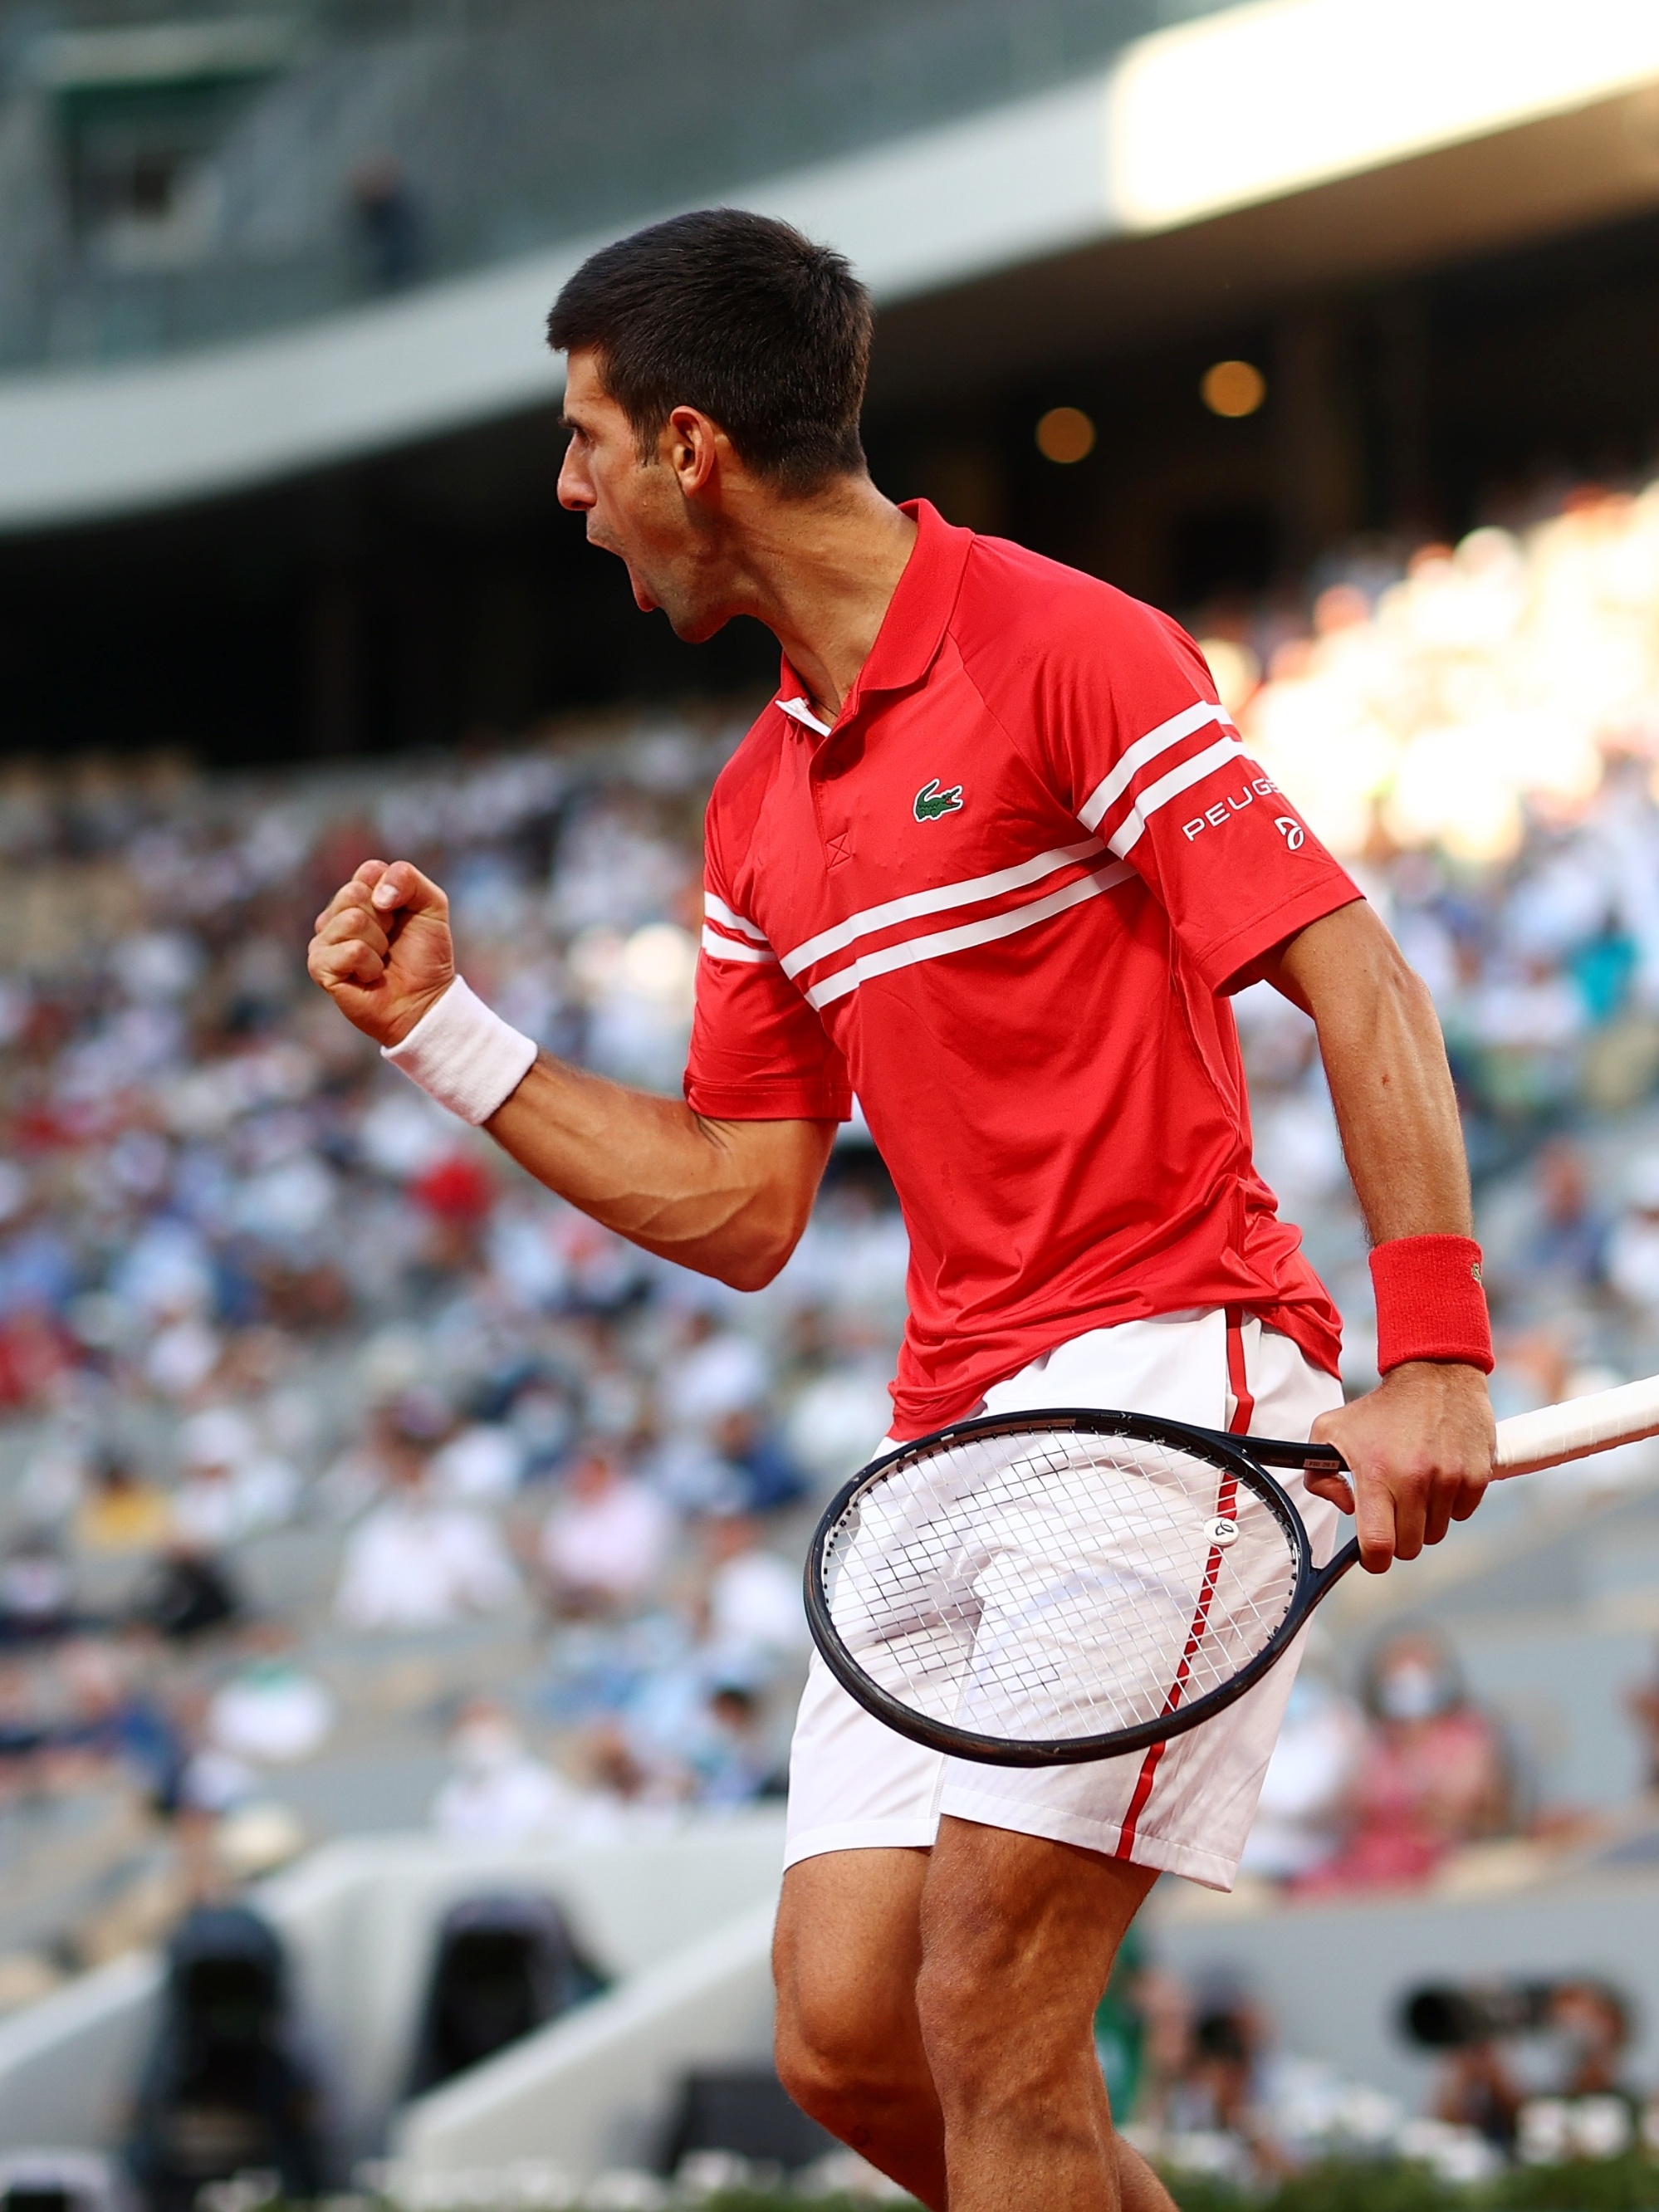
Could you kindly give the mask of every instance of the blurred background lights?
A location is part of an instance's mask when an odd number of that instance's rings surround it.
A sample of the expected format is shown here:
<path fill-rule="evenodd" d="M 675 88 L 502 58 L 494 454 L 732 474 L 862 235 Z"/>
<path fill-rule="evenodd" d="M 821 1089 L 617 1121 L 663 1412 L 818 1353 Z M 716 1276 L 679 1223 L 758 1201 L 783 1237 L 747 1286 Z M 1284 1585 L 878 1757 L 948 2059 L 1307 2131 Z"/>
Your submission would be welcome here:
<path fill-rule="evenodd" d="M 1200 648 L 1208 665 L 1220 699 L 1230 713 L 1237 714 L 1254 694 L 1261 683 L 1261 671 L 1258 657 L 1248 644 L 1228 637 L 1214 636 L 1200 640 Z"/>
<path fill-rule="evenodd" d="M 1330 586 L 1315 600 L 1310 635 L 1279 644 L 1261 684 L 1230 639 L 1203 642 L 1221 693 L 1263 766 L 1293 793 L 1322 838 L 1346 858 L 1362 856 L 1379 834 L 1393 848 L 1437 849 L 1461 862 L 1501 866 L 1520 852 L 1529 818 L 1560 827 L 1581 819 L 1597 795 L 1610 757 L 1653 761 L 1659 749 L 1659 483 L 1638 493 L 1591 496 L 1519 533 L 1485 526 L 1455 545 L 1425 545 L 1373 602 L 1351 583 Z"/>
<path fill-rule="evenodd" d="M 1081 461 L 1092 451 L 1097 435 L 1091 418 L 1084 411 L 1073 406 L 1059 406 L 1044 412 L 1036 428 L 1036 441 L 1041 453 L 1053 463 L 1068 465 Z"/>
<path fill-rule="evenodd" d="M 1215 363 L 1206 372 L 1200 387 L 1204 404 L 1216 416 L 1237 419 L 1254 414 L 1261 405 L 1266 397 L 1266 381 L 1261 371 L 1250 362 L 1240 360 L 1224 360 Z"/>

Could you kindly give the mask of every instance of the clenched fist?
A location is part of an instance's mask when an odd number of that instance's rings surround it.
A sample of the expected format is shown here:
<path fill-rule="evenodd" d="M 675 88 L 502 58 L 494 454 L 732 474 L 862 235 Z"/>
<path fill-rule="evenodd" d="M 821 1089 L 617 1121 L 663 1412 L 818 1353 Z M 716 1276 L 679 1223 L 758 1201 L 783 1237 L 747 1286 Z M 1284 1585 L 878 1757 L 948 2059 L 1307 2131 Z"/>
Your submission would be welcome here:
<path fill-rule="evenodd" d="M 447 988 L 455 974 L 447 896 L 409 862 L 364 861 L 317 919 L 307 960 L 308 972 L 353 1024 L 383 1048 L 398 1044 Z"/>

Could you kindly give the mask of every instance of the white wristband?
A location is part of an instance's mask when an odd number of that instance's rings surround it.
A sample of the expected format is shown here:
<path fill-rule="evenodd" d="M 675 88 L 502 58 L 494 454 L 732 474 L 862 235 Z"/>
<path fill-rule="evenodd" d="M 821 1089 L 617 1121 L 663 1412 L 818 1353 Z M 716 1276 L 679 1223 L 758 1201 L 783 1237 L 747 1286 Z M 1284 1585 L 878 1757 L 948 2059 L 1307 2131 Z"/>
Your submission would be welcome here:
<path fill-rule="evenodd" d="M 474 994 L 459 975 L 398 1045 L 382 1048 L 382 1055 L 447 1109 L 475 1127 L 487 1121 L 518 1086 L 538 1056 L 536 1042 L 511 1026 Z"/>

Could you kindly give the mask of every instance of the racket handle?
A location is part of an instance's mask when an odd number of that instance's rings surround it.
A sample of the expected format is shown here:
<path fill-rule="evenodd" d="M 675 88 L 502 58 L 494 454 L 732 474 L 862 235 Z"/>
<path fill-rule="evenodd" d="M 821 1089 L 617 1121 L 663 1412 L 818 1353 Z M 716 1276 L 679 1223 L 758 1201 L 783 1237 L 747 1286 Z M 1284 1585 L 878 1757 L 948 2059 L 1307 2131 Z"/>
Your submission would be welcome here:
<path fill-rule="evenodd" d="M 1508 1419 L 1498 1424 L 1493 1478 L 1506 1479 L 1571 1462 L 1623 1444 L 1659 1435 L 1659 1376 L 1649 1378 Z"/>
<path fill-rule="evenodd" d="M 1246 1441 L 1251 1455 L 1264 1465 L 1325 1474 L 1346 1474 L 1346 1462 L 1335 1446 L 1249 1437 Z M 1224 1443 L 1237 1442 L 1231 1435 L 1215 1432 Z"/>

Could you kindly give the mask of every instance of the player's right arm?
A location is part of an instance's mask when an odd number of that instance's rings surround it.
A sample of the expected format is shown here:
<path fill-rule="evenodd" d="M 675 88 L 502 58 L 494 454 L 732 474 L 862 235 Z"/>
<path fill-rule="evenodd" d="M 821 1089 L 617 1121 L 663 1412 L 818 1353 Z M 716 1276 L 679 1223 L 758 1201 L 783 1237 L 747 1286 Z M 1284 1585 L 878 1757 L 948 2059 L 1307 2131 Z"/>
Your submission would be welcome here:
<path fill-rule="evenodd" d="M 543 1054 L 485 1126 L 493 1139 L 538 1180 L 592 1217 L 647 1249 L 744 1290 L 761 1288 L 784 1264 L 803 1231 L 834 1139 L 835 1121 L 799 1118 L 720 1120 L 697 1114 L 681 1102 L 629 1089 Z M 400 1043 L 448 988 L 456 974 L 446 894 L 408 863 L 364 862 L 319 917 L 307 961 L 311 975 L 352 1024 L 383 1048 Z"/>

